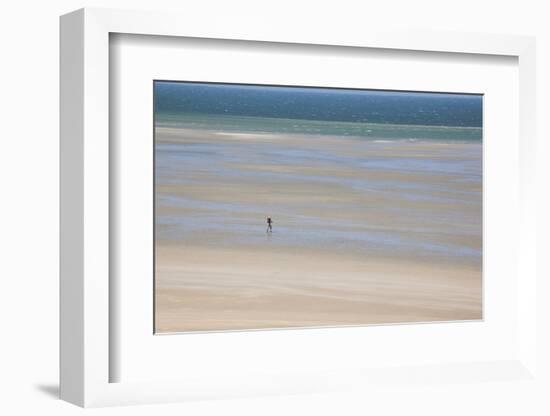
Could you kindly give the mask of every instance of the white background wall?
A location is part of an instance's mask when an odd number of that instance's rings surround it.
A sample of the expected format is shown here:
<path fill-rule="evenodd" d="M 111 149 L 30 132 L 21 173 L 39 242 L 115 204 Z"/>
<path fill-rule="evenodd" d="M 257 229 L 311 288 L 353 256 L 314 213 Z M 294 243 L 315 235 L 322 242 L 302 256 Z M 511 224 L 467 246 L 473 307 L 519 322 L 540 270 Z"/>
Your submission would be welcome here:
<path fill-rule="evenodd" d="M 229 19 L 240 14 L 269 16 L 283 25 L 287 19 L 303 21 L 305 31 L 309 19 L 326 21 L 327 31 L 337 30 L 340 25 L 365 26 L 374 21 L 385 21 L 411 27 L 429 27 L 433 29 L 535 35 L 538 39 L 539 186 L 541 190 L 540 213 L 549 212 L 548 183 L 550 160 L 549 129 L 545 120 L 550 113 L 550 14 L 545 1 L 441 0 L 314 1 L 282 0 L 268 2 L 239 0 L 223 1 L 114 0 L 110 1 L 21 0 L 2 3 L 0 11 L 0 119 L 1 123 L 0 182 L 2 199 L 0 205 L 0 415 L 47 414 L 66 415 L 80 413 L 81 409 L 57 400 L 58 366 L 58 23 L 58 16 L 84 6 L 144 9 L 176 10 L 206 16 L 210 13 L 222 13 Z M 335 415 L 408 415 L 413 414 L 432 415 L 550 415 L 549 385 L 535 390 L 528 382 L 522 386 L 488 383 L 481 385 L 443 385 L 429 391 L 421 386 L 396 392 L 392 389 L 373 397 L 368 391 L 305 396 L 247 399 L 93 410 L 100 415 L 147 414 L 228 415 Z M 548 249 L 549 221 L 540 215 L 540 242 Z M 541 331 L 542 346 L 550 350 L 549 331 Z M 550 295 L 550 284 L 542 280 L 539 291 Z M 550 374 L 547 357 L 543 354 L 541 366 Z M 544 257 L 542 276 L 550 276 Z"/>

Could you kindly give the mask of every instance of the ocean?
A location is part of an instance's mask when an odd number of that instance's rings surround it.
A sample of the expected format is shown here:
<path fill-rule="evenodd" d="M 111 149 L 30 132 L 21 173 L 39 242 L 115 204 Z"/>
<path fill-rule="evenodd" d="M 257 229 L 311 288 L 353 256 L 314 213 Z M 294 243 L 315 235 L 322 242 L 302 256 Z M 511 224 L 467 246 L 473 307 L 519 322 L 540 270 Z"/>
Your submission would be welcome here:
<path fill-rule="evenodd" d="M 224 131 L 237 131 L 354 136 L 370 139 L 408 139 L 462 141 L 480 141 L 482 137 L 482 95 L 397 92 L 288 87 L 267 87 L 215 84 L 155 82 L 155 121 L 157 126 L 186 126 L 194 128 L 217 128 Z"/>

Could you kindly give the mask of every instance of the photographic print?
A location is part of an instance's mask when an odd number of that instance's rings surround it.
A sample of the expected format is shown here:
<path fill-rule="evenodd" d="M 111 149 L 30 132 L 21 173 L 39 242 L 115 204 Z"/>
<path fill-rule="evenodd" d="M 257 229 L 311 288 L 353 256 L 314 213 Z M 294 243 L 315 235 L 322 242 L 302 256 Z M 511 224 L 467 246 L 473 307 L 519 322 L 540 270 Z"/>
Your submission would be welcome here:
<path fill-rule="evenodd" d="M 154 81 L 154 113 L 155 333 L 318 327 L 467 320 L 482 320 L 482 95 L 474 94 L 385 91 L 358 89 L 187 82 Z"/>

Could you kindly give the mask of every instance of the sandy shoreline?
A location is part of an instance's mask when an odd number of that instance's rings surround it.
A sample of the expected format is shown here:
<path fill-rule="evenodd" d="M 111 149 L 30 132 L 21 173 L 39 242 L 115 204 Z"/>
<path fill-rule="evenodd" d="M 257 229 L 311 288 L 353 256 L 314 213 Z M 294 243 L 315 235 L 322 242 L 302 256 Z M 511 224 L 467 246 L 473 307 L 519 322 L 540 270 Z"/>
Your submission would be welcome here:
<path fill-rule="evenodd" d="M 410 261 L 389 261 L 385 259 L 362 259 L 319 252 L 305 256 L 290 252 L 278 251 L 187 248 L 175 245 L 158 245 L 157 250 L 156 301 L 156 332 L 208 331 L 267 328 L 352 325 L 482 319 L 480 270 L 475 267 L 429 264 Z"/>

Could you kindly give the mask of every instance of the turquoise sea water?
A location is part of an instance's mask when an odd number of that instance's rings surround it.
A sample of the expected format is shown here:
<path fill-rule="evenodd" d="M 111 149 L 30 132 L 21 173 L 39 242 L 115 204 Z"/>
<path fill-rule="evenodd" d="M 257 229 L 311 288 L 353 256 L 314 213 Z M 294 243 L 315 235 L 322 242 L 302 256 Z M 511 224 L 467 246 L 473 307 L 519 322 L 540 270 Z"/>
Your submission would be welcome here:
<path fill-rule="evenodd" d="M 343 137 L 354 136 L 369 140 L 418 140 L 456 142 L 480 142 L 482 137 L 482 129 L 477 127 L 435 126 L 394 124 L 384 123 L 368 123 L 333 121 L 289 119 L 260 117 L 199 114 L 185 114 L 161 113 L 156 116 L 155 125 L 159 127 L 166 127 L 213 130 L 221 132 L 237 132 L 287 134 L 301 134 L 339 136 Z"/>

